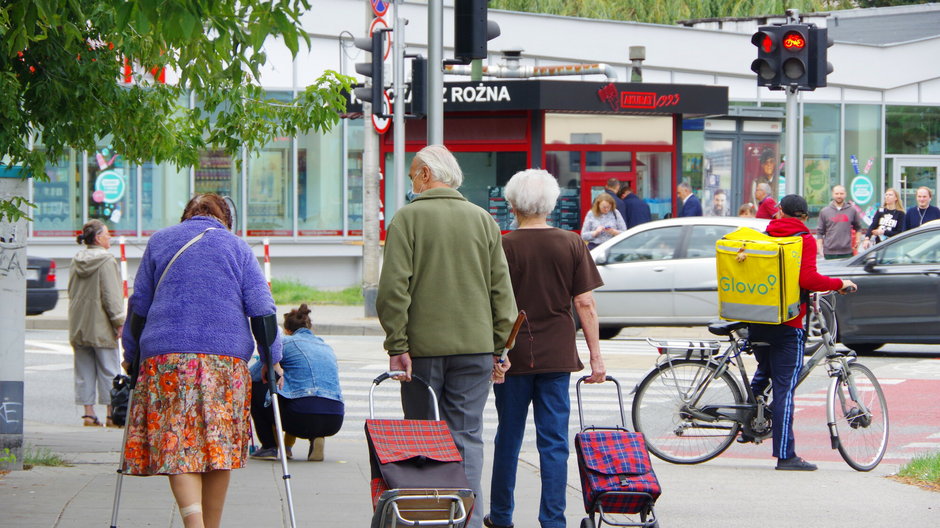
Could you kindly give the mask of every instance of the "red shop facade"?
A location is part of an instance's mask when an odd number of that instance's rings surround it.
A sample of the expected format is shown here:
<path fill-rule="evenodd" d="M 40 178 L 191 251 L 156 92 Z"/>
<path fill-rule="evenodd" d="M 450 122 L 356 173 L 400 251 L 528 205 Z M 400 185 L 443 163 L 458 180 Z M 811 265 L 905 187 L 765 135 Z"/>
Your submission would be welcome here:
<path fill-rule="evenodd" d="M 557 178 L 562 192 L 550 222 L 561 229 L 578 230 L 594 198 L 611 178 L 630 183 L 635 192 L 650 205 L 654 219 L 676 214 L 674 194 L 681 144 L 683 118 L 724 115 L 728 113 L 728 89 L 720 86 L 544 80 L 509 80 L 446 83 L 444 94 L 444 143 L 455 155 L 465 175 L 460 191 L 472 202 L 490 211 L 503 230 L 511 229 L 512 218 L 501 191 L 513 174 L 530 167 L 543 168 Z M 405 128 L 406 168 L 416 152 L 426 145 L 426 119 L 408 119 Z M 382 175 L 393 173 L 393 137 L 391 129 L 380 141 Z M 382 182 L 382 204 L 388 204 L 386 217 L 393 215 L 395 186 L 394 176 Z M 350 112 L 357 112 L 356 105 L 350 105 Z"/>

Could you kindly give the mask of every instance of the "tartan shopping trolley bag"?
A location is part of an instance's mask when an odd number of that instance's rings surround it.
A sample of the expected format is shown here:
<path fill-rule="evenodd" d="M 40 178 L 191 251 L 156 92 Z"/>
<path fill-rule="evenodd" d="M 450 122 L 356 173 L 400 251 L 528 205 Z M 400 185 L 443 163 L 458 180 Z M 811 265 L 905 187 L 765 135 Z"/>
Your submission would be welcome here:
<path fill-rule="evenodd" d="M 435 416 L 433 420 L 374 419 L 374 390 L 383 381 L 397 373 L 388 372 L 374 378 L 369 397 L 370 418 L 364 423 L 370 458 L 372 503 L 374 511 L 371 528 L 388 528 L 400 526 L 440 526 L 463 528 L 472 513 L 474 497 L 462 464 L 462 458 L 444 421 L 440 420 L 436 395 L 428 385 Z M 412 375 L 413 380 L 426 384 L 420 377 Z"/>
<path fill-rule="evenodd" d="M 650 528 L 658 526 L 653 507 L 661 492 L 661 487 L 651 465 L 650 459 L 642 433 L 628 432 L 620 384 L 614 377 L 607 376 L 607 380 L 615 383 L 623 427 L 607 427 L 585 426 L 581 394 L 581 383 L 590 378 L 586 376 L 577 380 L 576 391 L 581 431 L 575 437 L 575 448 L 582 487 L 585 510 L 589 515 L 582 520 L 581 528 L 592 528 L 606 524 L 613 526 L 636 526 Z M 611 514 L 640 516 L 638 521 L 611 518 Z"/>

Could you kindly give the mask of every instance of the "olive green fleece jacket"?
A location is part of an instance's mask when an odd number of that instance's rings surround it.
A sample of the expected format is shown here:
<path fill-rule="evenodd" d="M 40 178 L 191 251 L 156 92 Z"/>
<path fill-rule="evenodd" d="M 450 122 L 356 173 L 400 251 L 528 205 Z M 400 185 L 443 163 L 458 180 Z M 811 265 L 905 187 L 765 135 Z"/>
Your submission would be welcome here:
<path fill-rule="evenodd" d="M 483 209 L 468 202 L 457 190 L 449 188 L 432 188 L 422 193 L 410 204 L 397 211 L 387 230 L 384 259 L 376 301 L 377 313 L 387 336 L 384 345 L 390 356 L 408 352 L 413 358 L 502 352 L 517 313 L 507 262 L 502 248 L 499 228 L 491 216 Z"/>
<path fill-rule="evenodd" d="M 104 348 L 117 348 L 117 331 L 124 323 L 125 317 L 121 278 L 118 262 L 109 251 L 99 246 L 91 246 L 79 251 L 72 261 L 68 284 L 69 306 L 68 315 L 70 342 L 73 346 L 86 346 Z"/>

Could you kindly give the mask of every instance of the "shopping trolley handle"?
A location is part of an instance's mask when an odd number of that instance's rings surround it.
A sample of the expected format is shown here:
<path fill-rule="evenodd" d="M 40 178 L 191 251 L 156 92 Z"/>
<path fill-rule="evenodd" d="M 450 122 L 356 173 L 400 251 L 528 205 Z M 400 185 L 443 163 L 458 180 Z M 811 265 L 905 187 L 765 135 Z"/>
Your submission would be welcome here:
<path fill-rule="evenodd" d="M 576 394 L 580 426 L 582 432 L 585 428 L 584 421 L 584 416 L 581 393 L 581 387 L 582 383 L 590 379 L 590 376 L 583 376 L 576 381 Z M 609 375 L 608 374 L 604 380 L 613 382 L 616 388 L 617 396 L 620 409 L 620 415 L 624 430 L 627 426 L 626 421 L 626 415 L 623 400 L 621 386 L 617 379 Z"/>
<path fill-rule="evenodd" d="M 388 371 L 381 374 L 374 379 L 369 394 L 369 401 L 370 419 L 374 419 L 374 391 L 377 386 L 384 381 L 399 375 L 406 375 L 405 371 Z M 420 376 L 412 374 L 412 380 L 417 380 L 427 387 L 431 395 L 432 405 L 434 412 L 434 420 L 439 422 L 440 416 L 437 396 L 434 390 L 427 381 Z M 402 383 L 407 383 L 403 379 Z"/>

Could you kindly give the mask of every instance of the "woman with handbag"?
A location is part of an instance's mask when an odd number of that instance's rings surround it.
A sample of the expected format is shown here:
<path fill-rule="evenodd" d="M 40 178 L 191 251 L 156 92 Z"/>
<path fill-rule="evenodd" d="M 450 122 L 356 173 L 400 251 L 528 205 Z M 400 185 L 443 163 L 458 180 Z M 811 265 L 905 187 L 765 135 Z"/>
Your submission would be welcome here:
<path fill-rule="evenodd" d="M 77 243 L 86 245 L 72 260 L 68 283 L 69 305 L 68 319 L 69 325 L 69 338 L 74 354 L 74 372 L 76 404 L 84 406 L 83 425 L 88 426 L 102 426 L 94 408 L 97 387 L 98 404 L 107 406 L 106 424 L 110 427 L 116 426 L 112 420 L 112 409 L 110 403 L 110 392 L 112 381 L 119 371 L 119 358 L 117 338 L 125 319 L 119 266 L 114 256 L 109 252 L 111 236 L 107 227 L 100 220 L 91 220 L 83 226 L 82 232 L 77 238 Z"/>
<path fill-rule="evenodd" d="M 275 314 L 275 307 L 271 293 L 255 255 L 245 241 L 230 232 L 233 214 L 222 197 L 211 193 L 192 197 L 183 214 L 180 224 L 157 231 L 150 239 L 139 266 L 130 303 L 132 317 L 146 319 L 138 341 L 129 327 L 123 333 L 125 369 L 139 360 L 139 377 L 133 394 L 127 434 L 124 475 L 167 475 L 185 527 L 219 527 L 231 470 L 244 466 L 250 439 L 248 426 L 251 383 L 247 363 L 256 347 L 247 318 Z M 282 355 L 279 335 L 269 350 L 275 363 Z"/>

